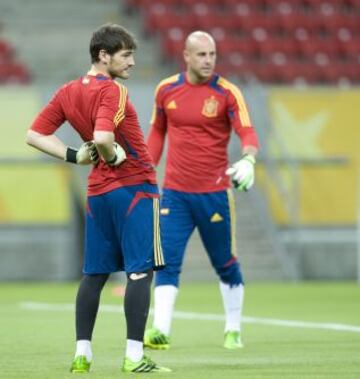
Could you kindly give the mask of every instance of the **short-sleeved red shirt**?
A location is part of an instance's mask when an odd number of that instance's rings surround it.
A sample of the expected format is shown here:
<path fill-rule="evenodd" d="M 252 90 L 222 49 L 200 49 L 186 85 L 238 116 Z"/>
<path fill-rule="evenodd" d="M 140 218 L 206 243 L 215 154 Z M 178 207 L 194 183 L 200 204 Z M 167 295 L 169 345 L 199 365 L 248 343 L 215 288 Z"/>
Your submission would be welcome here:
<path fill-rule="evenodd" d="M 102 161 L 90 171 L 88 182 L 88 195 L 96 195 L 107 192 L 122 186 L 140 184 L 146 182 L 156 184 L 156 176 L 153 166 L 134 107 L 129 100 L 126 87 L 107 77 L 100 75 L 95 76 L 87 75 L 79 79 L 69 82 L 59 89 L 51 100 L 40 113 L 32 124 L 31 129 L 41 134 L 48 135 L 52 134 L 67 120 L 85 142 L 92 140 L 94 131 L 110 131 L 114 132 L 116 142 L 120 144 L 126 152 L 127 158 L 119 167 L 110 167 Z"/>
<path fill-rule="evenodd" d="M 251 123 L 248 111 L 242 94 L 239 88 L 219 75 L 213 75 L 206 83 L 193 85 L 188 81 L 185 73 L 181 73 L 163 80 L 158 86 L 155 95 L 155 103 L 148 143 L 150 153 L 155 163 L 159 162 L 161 156 L 166 134 L 168 135 L 168 146 L 164 184 L 165 188 L 186 192 L 212 192 L 224 190 L 230 187 L 229 179 L 225 172 L 229 164 L 228 160 L 227 149 L 232 129 L 241 139 L 242 147 L 251 145 L 258 148 L 258 140 L 256 132 Z"/>

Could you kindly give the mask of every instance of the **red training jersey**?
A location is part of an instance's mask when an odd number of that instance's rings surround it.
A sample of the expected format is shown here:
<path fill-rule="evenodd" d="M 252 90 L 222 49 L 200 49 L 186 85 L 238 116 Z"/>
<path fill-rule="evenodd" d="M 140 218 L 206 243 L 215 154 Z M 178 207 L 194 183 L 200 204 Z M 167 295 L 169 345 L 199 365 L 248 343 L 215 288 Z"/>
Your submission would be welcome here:
<path fill-rule="evenodd" d="M 258 139 L 250 120 L 248 111 L 241 92 L 235 85 L 223 78 L 214 74 L 206 83 L 194 85 L 187 80 L 185 73 L 181 73 L 160 81 L 155 93 L 155 103 L 148 142 L 149 151 L 155 163 L 158 164 L 162 153 L 166 132 L 168 136 L 168 148 L 164 183 L 163 187 L 186 192 L 212 192 L 224 190 L 230 187 L 229 179 L 225 174 L 228 164 L 227 148 L 233 128 L 241 140 L 242 146 L 253 146 L 258 147 Z"/>
<path fill-rule="evenodd" d="M 88 180 L 88 195 L 98 195 L 123 186 L 139 184 L 146 182 L 156 184 L 156 175 L 135 110 L 129 99 L 126 87 L 108 77 L 101 75 L 92 76 L 87 75 L 79 79 L 69 82 L 59 89 L 49 103 L 40 113 L 32 124 L 31 129 L 43 135 L 51 135 L 67 120 L 85 142 L 92 140 L 94 131 L 109 131 L 114 132 L 116 142 L 120 144 L 126 152 L 127 158 L 122 164 L 116 167 L 110 167 L 102 160 L 91 170 Z"/>

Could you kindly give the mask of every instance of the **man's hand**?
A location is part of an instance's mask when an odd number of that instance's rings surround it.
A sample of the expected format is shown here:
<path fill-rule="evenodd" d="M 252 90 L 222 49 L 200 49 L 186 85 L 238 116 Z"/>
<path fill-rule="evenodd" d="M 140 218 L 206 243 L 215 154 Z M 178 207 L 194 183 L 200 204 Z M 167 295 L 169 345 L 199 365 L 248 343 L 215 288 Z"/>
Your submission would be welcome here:
<path fill-rule="evenodd" d="M 232 176 L 232 182 L 235 188 L 239 191 L 248 191 L 252 186 L 254 182 L 254 172 L 255 158 L 249 154 L 245 154 L 240 160 L 235 163 L 226 171 L 226 175 Z"/>
<path fill-rule="evenodd" d="M 99 160 L 99 154 L 96 147 L 95 143 L 93 141 L 89 141 L 82 144 L 78 150 L 68 147 L 66 153 L 65 161 L 82 165 L 97 164 Z"/>
<path fill-rule="evenodd" d="M 105 162 L 110 166 L 115 167 L 120 165 L 126 158 L 126 154 L 125 151 L 118 143 L 114 142 L 114 148 L 115 154 L 113 158 Z"/>

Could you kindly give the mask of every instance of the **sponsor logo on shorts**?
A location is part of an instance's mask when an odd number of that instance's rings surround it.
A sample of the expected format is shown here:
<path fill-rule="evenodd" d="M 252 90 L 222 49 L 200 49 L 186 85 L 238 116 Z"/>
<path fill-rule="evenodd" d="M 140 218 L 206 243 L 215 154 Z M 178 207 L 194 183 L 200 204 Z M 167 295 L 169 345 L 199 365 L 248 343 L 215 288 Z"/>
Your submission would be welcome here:
<path fill-rule="evenodd" d="M 139 280 L 144 278 L 149 274 L 145 273 L 134 273 L 130 274 L 130 279 L 133 280 Z"/>

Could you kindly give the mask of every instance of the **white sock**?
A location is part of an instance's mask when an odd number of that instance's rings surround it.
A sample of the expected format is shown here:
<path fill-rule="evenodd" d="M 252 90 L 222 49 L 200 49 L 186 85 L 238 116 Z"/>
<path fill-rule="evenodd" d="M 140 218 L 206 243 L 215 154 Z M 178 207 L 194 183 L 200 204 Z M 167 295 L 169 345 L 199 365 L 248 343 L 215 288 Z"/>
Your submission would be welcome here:
<path fill-rule="evenodd" d="M 92 354 L 91 345 L 91 341 L 87 340 L 78 340 L 76 343 L 76 350 L 75 357 L 82 355 L 86 357 L 86 358 L 89 362 L 92 361 Z"/>
<path fill-rule="evenodd" d="M 143 342 L 138 341 L 129 339 L 127 339 L 125 356 L 134 362 L 140 361 L 143 357 L 144 353 L 143 352 Z"/>
<path fill-rule="evenodd" d="M 154 294 L 154 317 L 153 326 L 159 330 L 166 335 L 169 336 L 171 327 L 172 318 L 176 297 L 177 297 L 178 289 L 176 286 L 170 285 L 161 285 L 155 287 Z"/>
<path fill-rule="evenodd" d="M 230 331 L 241 331 L 241 320 L 243 303 L 244 295 L 244 288 L 243 283 L 235 286 L 231 286 L 220 281 L 220 289 L 223 301 L 224 308 L 225 314 L 225 332 Z"/>

